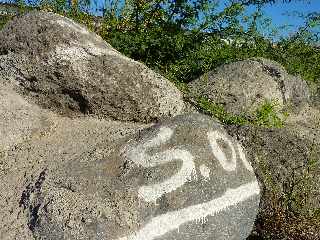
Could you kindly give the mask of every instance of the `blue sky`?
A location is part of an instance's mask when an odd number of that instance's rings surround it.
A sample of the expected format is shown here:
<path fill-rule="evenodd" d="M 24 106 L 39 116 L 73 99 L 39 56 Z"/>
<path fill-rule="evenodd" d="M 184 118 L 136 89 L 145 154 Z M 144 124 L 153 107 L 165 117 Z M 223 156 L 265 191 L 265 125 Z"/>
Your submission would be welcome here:
<path fill-rule="evenodd" d="M 294 17 L 290 17 L 283 15 L 285 12 L 289 12 L 300 11 L 306 13 L 315 11 L 320 12 L 320 0 L 298 1 L 294 1 L 289 4 L 287 4 L 279 2 L 275 4 L 269 4 L 264 8 L 264 12 L 273 19 L 274 23 L 278 25 L 286 23 L 296 24 L 300 24 L 301 22 L 300 18 Z"/>
<path fill-rule="evenodd" d="M 299 28 L 297 27 L 304 23 L 302 18 L 300 18 L 297 16 L 293 16 L 292 14 L 297 11 L 301 12 L 305 14 L 312 12 L 320 12 L 320 0 L 298 1 L 293 0 L 291 3 L 287 4 L 279 2 L 280 3 L 274 4 L 268 4 L 263 10 L 266 15 L 272 19 L 272 22 L 274 26 L 278 27 L 287 24 L 294 25 L 288 29 L 284 32 L 285 36 L 298 29 Z M 291 14 L 291 16 L 287 16 L 289 15 L 287 13 Z"/>

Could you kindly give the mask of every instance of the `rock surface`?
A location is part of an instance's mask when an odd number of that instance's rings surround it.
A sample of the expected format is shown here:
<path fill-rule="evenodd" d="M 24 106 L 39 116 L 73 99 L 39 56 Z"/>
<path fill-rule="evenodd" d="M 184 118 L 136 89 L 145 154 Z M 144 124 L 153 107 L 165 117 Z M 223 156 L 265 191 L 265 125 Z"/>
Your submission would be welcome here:
<path fill-rule="evenodd" d="M 217 103 L 225 104 L 227 111 L 235 113 L 252 110 L 266 99 L 278 98 L 280 105 L 291 104 L 296 107 L 289 115 L 284 129 L 266 129 L 249 126 L 222 126 L 216 121 L 204 115 L 194 113 L 198 110 L 188 103 L 183 103 L 180 93 L 173 85 L 141 64 L 123 56 L 112 48 L 100 38 L 74 22 L 61 16 L 50 13 L 33 12 L 10 22 L 0 34 L 0 171 L 0 239 L 86 239 L 109 240 L 152 240 L 245 239 L 250 233 L 258 211 L 260 198 L 260 185 L 262 189 L 258 222 L 262 222 L 275 211 L 275 200 L 282 204 L 280 210 L 305 213 L 316 212 L 320 207 L 319 161 L 320 157 L 319 109 L 308 104 L 309 93 L 307 86 L 301 79 L 288 75 L 280 65 L 264 59 L 247 60 L 224 66 L 189 84 L 196 94 L 204 94 Z M 175 116 L 183 111 L 190 113 Z"/>
<path fill-rule="evenodd" d="M 149 122 L 178 115 L 184 107 L 181 94 L 174 85 L 142 64 L 134 61 L 120 54 L 98 36 L 85 28 L 69 19 L 53 13 L 39 12 L 34 11 L 23 16 L 17 17 L 6 25 L 0 34 L 0 55 L 10 55 L 12 61 L 7 61 L 8 67 L 18 73 L 14 78 L 19 86 L 19 92 L 41 106 L 55 111 L 64 115 L 71 116 L 86 114 L 92 114 L 101 118 L 110 118 L 118 120 L 141 122 Z"/>
<path fill-rule="evenodd" d="M 54 127 L 53 116 L 54 115 L 42 110 L 39 106 L 29 103 L 22 97 L 18 94 L 7 84 L 3 84 L 0 79 L 0 148 L 0 152 L 4 150 L 9 149 L 13 146 L 24 141 L 26 141 L 33 136 L 38 135 L 45 134 L 51 131 L 49 130 Z"/>
<path fill-rule="evenodd" d="M 1 159 L 7 166 L 1 170 L 1 192 L 7 192 L 0 199 L 0 214 L 1 218 L 0 233 L 1 239 L 106 239 L 110 240 L 143 239 L 245 239 L 250 233 L 259 206 L 259 187 L 241 146 L 227 135 L 221 126 L 209 118 L 202 115 L 191 114 L 177 117 L 164 123 L 151 126 L 92 119 L 88 118 L 71 120 L 66 118 L 57 119 L 55 130 L 48 135 L 35 137 L 6 152 Z"/>
<path fill-rule="evenodd" d="M 0 191 L 5 194 L 0 195 L 0 239 L 99 239 L 103 240 L 184 239 L 244 239 L 249 235 L 258 210 L 260 191 L 257 180 L 241 146 L 227 135 L 222 126 L 208 117 L 197 114 L 180 115 L 157 124 L 148 124 L 114 121 L 113 119 L 141 122 L 156 121 L 176 115 L 184 108 L 181 94 L 173 85 L 141 64 L 122 56 L 101 39 L 81 26 L 66 18 L 51 13 L 33 12 L 9 22 L 0 34 L 0 124 L 2 138 L 0 142 Z M 186 104 L 189 112 L 196 111 L 193 107 Z"/>
<path fill-rule="evenodd" d="M 285 128 L 289 131 L 296 135 L 300 138 L 307 139 L 311 142 L 318 144 L 320 144 L 320 108 L 318 107 L 307 104 L 304 104 L 299 107 L 293 109 L 289 111 L 289 114 L 285 121 Z"/>
<path fill-rule="evenodd" d="M 258 220 L 256 221 L 263 225 L 273 220 L 277 214 L 290 213 L 300 217 L 313 216 L 320 208 L 320 184 L 319 180 L 320 172 L 320 146 L 319 142 L 313 142 L 308 138 L 297 137 L 297 135 L 289 129 L 268 129 L 244 126 L 243 127 L 227 126 L 227 132 L 235 138 L 239 140 L 246 150 L 249 157 L 253 160 L 252 164 L 262 188 L 262 195 Z M 308 229 L 304 229 L 304 236 L 308 236 L 308 239 L 317 239 L 320 237 L 318 229 L 319 225 L 313 225 Z M 286 230 L 282 228 L 278 236 L 274 230 L 275 235 L 271 239 L 292 239 L 284 234 Z M 285 221 L 290 221 L 291 219 L 282 219 L 281 225 L 286 226 Z M 263 232 L 259 232 L 260 236 L 263 237 Z M 289 223 L 292 228 L 296 227 Z M 261 225 L 257 230 L 261 230 Z"/>
<path fill-rule="evenodd" d="M 222 66 L 208 73 L 193 81 L 188 84 L 190 90 L 193 97 L 205 96 L 217 104 L 222 104 L 228 112 L 235 114 L 246 112 L 250 113 L 267 100 L 269 101 L 273 100 L 277 101 L 280 106 L 291 103 L 295 105 L 308 101 L 310 96 L 309 90 L 306 82 L 299 78 L 288 74 L 282 66 L 273 61 L 261 58 L 258 58 L 236 62 Z"/>
<path fill-rule="evenodd" d="M 259 203 L 259 188 L 252 169 L 241 146 L 227 135 L 222 126 L 208 117 L 198 114 L 190 114 L 176 117 L 166 122 L 146 130 L 130 141 L 123 151 L 125 158 L 141 166 L 142 173 L 135 176 L 143 176 L 139 181 L 138 196 L 142 201 L 151 204 L 156 204 L 153 212 L 149 218 L 140 228 L 121 238 L 121 240 L 130 239 L 235 239 L 245 239 L 250 233 Z"/>
<path fill-rule="evenodd" d="M 60 118 L 56 117 L 55 122 L 55 127 L 49 134 L 33 136 L 26 141 L 17 144 L 9 150 L 1 152 L 0 164 L 1 168 L 0 175 L 0 191 L 7 194 L 1 194 L 0 201 L 0 239 L 41 239 L 92 239 L 92 234 L 97 232 L 90 227 L 90 221 L 112 216 L 110 205 L 104 195 L 107 192 L 102 192 L 95 186 L 96 182 L 108 183 L 109 178 L 100 178 L 106 176 L 114 170 L 114 175 L 118 169 L 112 169 L 112 165 L 106 165 L 107 160 L 103 160 L 103 156 L 113 149 L 114 143 L 125 136 L 145 126 L 136 124 L 101 120 L 90 118 L 76 119 Z M 125 212 L 126 206 L 122 207 Z"/>

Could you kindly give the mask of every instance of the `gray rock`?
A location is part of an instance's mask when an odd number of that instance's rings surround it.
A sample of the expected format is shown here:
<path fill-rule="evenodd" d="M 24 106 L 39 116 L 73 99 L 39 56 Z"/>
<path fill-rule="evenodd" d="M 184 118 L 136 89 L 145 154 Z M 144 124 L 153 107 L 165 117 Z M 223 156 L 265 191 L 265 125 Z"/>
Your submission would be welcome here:
<path fill-rule="evenodd" d="M 300 138 L 306 139 L 317 144 L 320 144 L 320 108 L 308 104 L 304 104 L 299 107 L 288 110 L 288 116 L 285 120 L 285 128 L 289 131 L 296 135 Z"/>
<path fill-rule="evenodd" d="M 10 150 L 1 159 L 11 165 L 0 174 L 0 191 L 8 193 L 0 197 L 0 238 L 17 239 L 88 239 L 114 240 L 135 239 L 193 239 L 245 239 L 250 233 L 259 206 L 259 187 L 251 167 L 244 154 L 242 147 L 224 131 L 221 125 L 206 116 L 195 114 L 179 116 L 157 125 L 141 125 L 88 118 L 71 120 L 66 118 L 58 118 L 54 131 L 45 136 L 34 137 Z"/>
<path fill-rule="evenodd" d="M 149 69 L 144 65 L 122 55 L 95 34 L 90 32 L 84 27 L 62 16 L 52 13 L 35 11 L 23 16 L 17 17 L 6 25 L 0 33 L 0 55 L 10 55 L 12 60 L 7 62 L 7 68 L 15 69 L 17 73 L 14 77 L 20 93 L 45 108 L 50 109 L 67 116 L 77 116 L 83 114 L 91 114 L 99 117 L 120 120 L 142 122 L 149 122 L 177 115 L 181 112 L 184 107 L 182 96 L 178 90 L 173 84 Z M 0 67 L 0 75 L 7 75 L 7 71 Z"/>
<path fill-rule="evenodd" d="M 312 105 L 320 109 L 320 87 L 319 85 L 315 87 L 317 89 L 314 89 L 312 97 Z M 320 82 L 319 79 L 318 82 Z M 315 83 L 314 85 L 316 85 Z"/>
<path fill-rule="evenodd" d="M 0 239 L 46 239 L 92 239 L 92 229 L 90 225 L 90 219 L 97 220 L 112 216 L 110 210 L 112 206 L 104 196 L 105 192 L 101 191 L 102 184 L 110 184 L 107 179 L 100 179 L 110 173 L 116 174 L 118 169 L 112 169 L 112 165 L 105 165 L 113 159 L 104 159 L 108 152 L 112 152 L 114 144 L 119 142 L 122 138 L 135 132 L 146 125 L 100 120 L 91 118 L 75 119 L 61 118 L 55 117 L 55 128 L 45 134 L 34 135 L 26 141 L 17 144 L 10 149 L 1 152 L 0 159 L 0 191 L 5 194 L 0 194 Z M 96 181 L 101 184 L 95 187 Z"/>
<path fill-rule="evenodd" d="M 307 84 L 301 78 L 289 75 L 281 65 L 273 61 L 261 58 L 252 59 L 236 62 L 222 66 L 204 75 L 188 84 L 192 97 L 204 96 L 218 104 L 222 104 L 228 112 L 236 114 L 245 112 L 249 113 L 257 109 L 257 107 L 266 101 L 277 101 L 280 107 L 286 104 L 291 104 L 298 105 L 302 102 L 308 101 L 310 96 L 309 90 Z"/>
<path fill-rule="evenodd" d="M 153 212 L 149 213 L 148 220 L 141 224 L 140 228 L 131 230 L 129 234 L 122 236 L 121 240 L 134 239 L 226 239 L 246 239 L 251 230 L 259 203 L 259 188 L 252 169 L 244 154 L 242 147 L 235 141 L 227 135 L 222 126 L 208 117 L 200 114 L 189 114 L 175 117 L 171 120 L 148 129 L 138 135 L 134 140 L 130 140 L 123 153 L 126 158 L 141 166 L 142 174 L 136 174 L 131 176 L 144 176 L 137 181 L 141 184 L 138 190 L 138 197 L 144 202 L 152 203 L 154 207 Z"/>
<path fill-rule="evenodd" d="M 320 237 L 318 229 L 319 225 L 307 227 L 314 219 L 317 223 L 317 212 L 320 208 L 320 144 L 312 141 L 307 138 L 300 138 L 289 129 L 267 129 L 247 126 L 243 127 L 227 126 L 227 132 L 239 140 L 246 150 L 250 159 L 253 159 L 252 165 L 263 190 L 261 194 L 261 200 L 259 214 L 257 220 L 258 224 L 255 229 L 260 237 L 272 237 L 269 239 L 291 239 L 291 237 L 302 239 L 306 236 L 316 239 Z M 307 224 L 301 232 L 301 224 L 303 219 L 308 219 Z M 277 218 L 282 227 L 278 227 L 276 223 L 271 223 Z M 282 219 L 278 217 L 287 216 Z"/>
<path fill-rule="evenodd" d="M 11 148 L 15 145 L 27 140 L 33 136 L 38 135 L 42 135 L 46 134 L 51 131 L 54 126 L 53 114 L 43 110 L 38 106 L 34 104 L 28 102 L 22 97 L 13 90 L 11 86 L 0 83 L 0 153 L 5 150 Z"/>

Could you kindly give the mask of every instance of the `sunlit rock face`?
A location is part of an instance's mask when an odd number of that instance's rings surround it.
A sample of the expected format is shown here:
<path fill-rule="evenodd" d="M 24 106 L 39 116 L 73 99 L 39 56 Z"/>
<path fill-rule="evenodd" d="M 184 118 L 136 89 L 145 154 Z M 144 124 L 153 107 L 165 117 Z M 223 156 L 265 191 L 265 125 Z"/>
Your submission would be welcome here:
<path fill-rule="evenodd" d="M 181 94 L 174 85 L 142 64 L 137 62 L 122 55 L 114 49 L 100 37 L 78 24 L 69 19 L 56 14 L 36 11 L 15 19 L 6 25 L 0 34 L 0 51 L 2 55 L 10 55 L 14 60 L 10 62 L 11 68 L 17 70 L 18 74 L 14 76 L 16 82 L 19 86 L 19 90 L 23 95 L 42 106 L 67 116 L 76 116 L 84 114 L 89 114 L 104 118 L 140 122 L 149 122 L 177 115 L 181 112 L 184 107 Z"/>
<path fill-rule="evenodd" d="M 310 101 L 310 93 L 307 83 L 299 77 L 288 74 L 286 70 L 279 63 L 263 58 L 254 58 L 223 65 L 214 70 L 204 74 L 199 78 L 193 81 L 188 84 L 192 97 L 206 97 L 217 104 L 221 104 L 229 112 L 234 114 L 247 113 L 253 112 L 266 101 L 274 101 L 280 108 L 290 104 L 296 106 Z"/>

